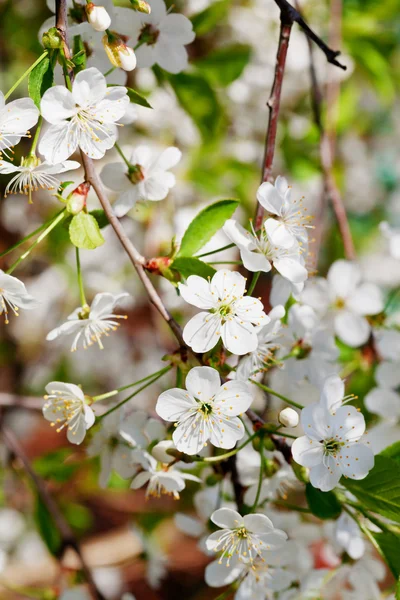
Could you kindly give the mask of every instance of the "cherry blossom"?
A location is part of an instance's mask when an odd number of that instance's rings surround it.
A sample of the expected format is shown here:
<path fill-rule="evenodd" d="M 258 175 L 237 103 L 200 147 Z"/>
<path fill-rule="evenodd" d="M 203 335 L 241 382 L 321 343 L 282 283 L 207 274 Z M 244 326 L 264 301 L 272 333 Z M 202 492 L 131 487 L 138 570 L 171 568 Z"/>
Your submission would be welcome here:
<path fill-rule="evenodd" d="M 157 400 L 156 411 L 164 420 L 175 422 L 175 429 L 173 435 L 173 440 L 178 450 L 190 454 L 195 454 L 201 451 L 209 440 L 213 446 L 230 449 L 244 436 L 244 427 L 238 415 L 246 411 L 252 402 L 252 397 L 247 385 L 243 382 L 235 381 L 230 381 L 222 385 L 218 371 L 210 367 L 194 367 L 188 374 L 186 378 L 186 391 L 179 388 L 173 388 L 161 394 Z"/>
<path fill-rule="evenodd" d="M 0 91 L 0 155 L 4 153 L 7 157 L 12 152 L 11 148 L 19 143 L 22 137 L 30 137 L 29 129 L 36 125 L 40 114 L 38 109 L 30 98 L 23 98 L 15 100 L 6 104 L 3 93 Z"/>
<path fill-rule="evenodd" d="M 48 162 L 53 164 L 63 162 L 79 148 L 87 155 L 92 158 L 99 159 L 113 146 L 117 138 L 117 131 L 116 122 L 124 115 L 129 103 L 129 99 L 123 86 L 107 87 L 106 79 L 95 67 L 78 72 L 72 87 L 72 92 L 63 86 L 54 86 L 47 90 L 41 99 L 41 111 L 43 118 L 50 124 L 39 142 L 39 150 Z"/>
<path fill-rule="evenodd" d="M 119 193 L 116 201 L 113 206 L 115 214 L 119 217 L 124 216 L 135 204 L 139 200 L 159 201 L 165 199 L 169 191 L 175 184 L 175 177 L 169 170 L 179 162 L 182 154 L 176 147 L 169 147 L 156 157 L 148 146 L 140 146 L 132 151 L 130 159 L 130 167 L 121 162 L 108 164 L 101 170 L 101 177 L 104 184 L 109 188 Z"/>
<path fill-rule="evenodd" d="M 95 416 L 93 411 L 86 401 L 84 394 L 81 388 L 73 384 L 54 381 L 49 383 L 46 387 L 45 403 L 43 407 L 43 414 L 46 420 L 50 421 L 52 426 L 57 426 L 57 433 L 67 427 L 67 437 L 70 442 L 76 444 L 81 444 L 85 437 L 87 430 L 92 427 L 95 421 Z"/>
<path fill-rule="evenodd" d="M 219 270 L 210 281 L 196 275 L 189 276 L 185 284 L 179 284 L 179 291 L 185 301 L 203 310 L 189 321 L 184 328 L 183 335 L 184 341 L 196 352 L 206 352 L 215 346 L 220 338 L 227 350 L 235 354 L 242 355 L 255 350 L 258 344 L 257 334 L 254 325 L 260 326 L 269 323 L 269 317 L 264 313 L 262 302 L 252 297 L 244 297 L 246 280 L 240 273 L 226 270 Z"/>
<path fill-rule="evenodd" d="M 15 316 L 18 316 L 18 312 L 20 308 L 27 310 L 36 308 L 39 304 L 27 291 L 24 283 L 15 277 L 7 274 L 0 269 L 0 315 L 4 313 L 4 320 L 7 325 L 9 322 L 9 310 L 11 309 Z"/>
<path fill-rule="evenodd" d="M 100 6 L 96 5 L 92 2 L 89 2 L 85 8 L 89 24 L 90 23 L 95 31 L 104 31 L 110 27 L 111 23 L 111 18 L 104 6 Z"/>
<path fill-rule="evenodd" d="M 119 325 L 116 319 L 126 319 L 126 315 L 119 315 L 113 314 L 114 307 L 123 299 L 130 295 L 126 293 L 117 294 L 105 293 L 101 293 L 96 295 L 90 307 L 88 305 L 75 309 L 66 322 L 49 332 L 46 337 L 49 342 L 61 336 L 75 334 L 71 348 L 71 351 L 76 351 L 78 347 L 80 341 L 85 350 L 96 342 L 102 350 L 103 346 L 101 339 L 104 336 L 108 336 L 111 331 L 115 331 Z"/>

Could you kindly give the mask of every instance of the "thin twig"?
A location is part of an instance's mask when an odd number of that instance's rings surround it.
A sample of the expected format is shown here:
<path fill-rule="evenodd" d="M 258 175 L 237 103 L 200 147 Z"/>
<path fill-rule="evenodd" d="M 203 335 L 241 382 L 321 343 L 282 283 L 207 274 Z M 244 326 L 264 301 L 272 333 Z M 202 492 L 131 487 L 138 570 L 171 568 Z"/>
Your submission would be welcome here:
<path fill-rule="evenodd" d="M 39 496 L 49 512 L 61 536 L 61 541 L 60 558 L 68 547 L 74 550 L 80 559 L 82 571 L 94 597 L 98 600 L 106 600 L 98 589 L 93 579 L 91 571 L 84 558 L 79 544 L 72 530 L 62 514 L 58 506 L 53 497 L 49 492 L 44 482 L 33 469 L 29 460 L 14 433 L 2 422 L 1 427 L 3 439 L 10 452 L 20 460 L 23 465 L 25 470 L 31 479 Z"/>

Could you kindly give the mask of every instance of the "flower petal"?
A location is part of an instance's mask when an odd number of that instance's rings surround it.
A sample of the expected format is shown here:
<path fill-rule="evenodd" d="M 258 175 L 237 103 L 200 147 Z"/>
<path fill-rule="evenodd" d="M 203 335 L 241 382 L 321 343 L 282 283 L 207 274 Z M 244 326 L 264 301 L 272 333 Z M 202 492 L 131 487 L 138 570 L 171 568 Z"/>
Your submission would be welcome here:
<path fill-rule="evenodd" d="M 195 367 L 190 370 L 186 378 L 186 387 L 188 391 L 192 396 L 205 402 L 210 400 L 219 392 L 221 385 L 221 381 L 220 376 L 217 370 L 207 366 Z"/>
<path fill-rule="evenodd" d="M 222 528 L 231 529 L 235 529 L 243 524 L 243 517 L 236 511 L 232 509 L 228 508 L 220 508 L 213 512 L 210 518 L 213 523 Z"/>
<path fill-rule="evenodd" d="M 177 421 L 191 409 L 196 407 L 196 401 L 187 391 L 177 388 L 173 388 L 162 393 L 158 398 L 155 410 L 160 417 L 165 420 L 174 422 Z"/>
<path fill-rule="evenodd" d="M 184 328 L 183 333 L 183 338 L 186 344 L 187 344 L 192 348 L 194 352 L 206 352 L 214 347 L 217 343 L 221 336 L 221 318 L 217 315 L 213 315 L 207 312 L 200 312 L 189 321 Z"/>
<path fill-rule="evenodd" d="M 303 466 L 310 467 L 314 467 L 322 462 L 323 456 L 323 449 L 322 445 L 306 436 L 303 436 L 296 439 L 293 443 L 291 448 L 293 457 L 296 462 Z"/>
<path fill-rule="evenodd" d="M 104 76 L 95 66 L 81 71 L 76 75 L 73 85 L 72 92 L 73 99 L 75 103 L 84 108 L 97 104 L 105 98 L 107 90 L 107 83 Z M 110 88 L 111 91 L 114 88 Z"/>
<path fill-rule="evenodd" d="M 240 321 L 239 319 L 235 317 L 225 322 L 221 328 L 221 335 L 223 343 L 227 350 L 228 350 L 234 354 L 243 355 L 256 350 L 258 344 L 258 340 L 256 332 L 254 328 L 251 324 Z"/>
<path fill-rule="evenodd" d="M 351 347 L 357 347 L 367 342 L 371 329 L 367 320 L 362 316 L 346 310 L 341 310 L 335 317 L 334 321 L 335 331 L 339 338 L 346 344 Z"/>
<path fill-rule="evenodd" d="M 75 100 L 71 92 L 65 86 L 55 86 L 48 89 L 44 94 L 41 100 L 41 114 L 46 121 L 52 124 L 58 124 L 62 122 L 76 114 Z"/>

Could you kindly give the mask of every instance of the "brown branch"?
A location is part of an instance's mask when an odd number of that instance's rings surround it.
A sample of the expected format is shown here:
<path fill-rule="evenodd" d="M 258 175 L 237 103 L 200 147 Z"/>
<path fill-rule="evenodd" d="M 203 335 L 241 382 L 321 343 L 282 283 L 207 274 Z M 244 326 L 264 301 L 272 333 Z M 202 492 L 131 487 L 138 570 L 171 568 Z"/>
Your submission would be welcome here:
<path fill-rule="evenodd" d="M 29 460 L 14 433 L 2 421 L 1 429 L 4 442 L 11 453 L 20 460 L 33 483 L 37 492 L 50 514 L 61 536 L 61 542 L 60 557 L 62 557 L 66 549 L 70 548 L 74 550 L 80 559 L 82 571 L 93 595 L 98 600 L 106 600 L 98 589 L 93 579 L 91 571 L 84 558 L 79 544 L 74 535 L 72 530 L 62 514 L 58 506 L 53 497 L 49 492 L 44 482 L 33 469 Z"/>
<path fill-rule="evenodd" d="M 31 410 L 42 410 L 43 404 L 43 398 L 30 396 L 22 396 L 10 393 L 0 392 L 0 407 L 24 408 Z"/>

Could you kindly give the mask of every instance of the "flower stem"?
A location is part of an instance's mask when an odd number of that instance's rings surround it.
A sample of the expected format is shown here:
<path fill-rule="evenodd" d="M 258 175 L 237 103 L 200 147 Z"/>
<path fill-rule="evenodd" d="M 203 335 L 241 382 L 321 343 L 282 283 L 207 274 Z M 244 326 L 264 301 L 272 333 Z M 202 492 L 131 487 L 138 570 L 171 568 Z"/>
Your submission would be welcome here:
<path fill-rule="evenodd" d="M 64 210 L 64 209 L 58 213 L 48 221 L 40 226 L 35 230 L 26 236 L 21 240 L 20 240 L 6 250 L 0 253 L 0 258 L 2 258 L 23 244 L 31 238 L 45 229 L 52 223 L 54 219 L 60 215 Z"/>
<path fill-rule="evenodd" d="M 238 265 L 242 265 L 242 261 L 216 261 L 212 262 L 208 262 L 205 264 L 214 265 L 227 264 Z"/>
<path fill-rule="evenodd" d="M 116 68 L 117 67 L 112 66 L 114 67 L 112 67 L 107 71 L 106 72 L 105 74 L 104 72 L 104 77 L 106 77 L 112 73 L 113 73 Z"/>
<path fill-rule="evenodd" d="M 261 491 L 264 472 L 264 441 L 262 437 L 260 440 L 260 464 L 259 477 L 256 495 L 254 502 L 251 509 L 251 512 L 255 512 L 257 508 L 259 502 Z"/>
<path fill-rule="evenodd" d="M 83 306 L 87 305 L 87 303 L 84 290 L 83 280 L 81 267 L 80 258 L 79 248 L 76 247 L 76 255 L 77 273 L 79 290 L 81 306 L 83 307 Z"/>
<path fill-rule="evenodd" d="M 68 69 L 67 60 L 63 51 L 60 54 L 60 60 L 62 67 L 65 81 L 67 89 L 72 92 L 72 84 L 70 75 L 68 71 Z"/>
<path fill-rule="evenodd" d="M 162 369 L 143 378 L 139 380 L 116 389 L 106 393 L 92 397 L 92 400 L 95 402 L 103 400 L 113 396 L 125 390 L 140 384 L 159 375 L 164 373 L 168 367 L 163 367 Z"/>
<path fill-rule="evenodd" d="M 284 401 L 288 404 L 295 407 L 295 408 L 302 409 L 304 408 L 304 406 L 294 401 L 289 399 L 285 396 L 277 392 L 255 380 L 251 379 L 248 380 L 264 391 L 279 398 Z"/>
<path fill-rule="evenodd" d="M 34 156 L 35 155 L 36 147 L 38 142 L 43 120 L 42 116 L 40 116 L 38 121 L 37 126 L 29 154 L 30 156 Z"/>
<path fill-rule="evenodd" d="M 235 246 L 236 245 L 232 243 L 225 246 L 208 252 L 197 255 L 196 254 L 196 258 L 199 258 L 211 255 L 231 248 Z"/>
<path fill-rule="evenodd" d="M 31 65 L 17 81 L 4 96 L 4 100 L 6 100 L 20 84 L 29 74 L 48 54 L 47 50 Z"/>
<path fill-rule="evenodd" d="M 168 366 L 161 370 L 154 378 L 150 380 L 137 390 L 118 404 L 103 414 L 97 417 L 96 421 L 98 422 L 107 416 L 120 408 L 127 402 L 142 391 L 153 383 L 157 381 L 160 377 L 172 369 L 172 365 L 168 365 Z"/>
<path fill-rule="evenodd" d="M 253 439 L 259 435 L 259 432 L 256 432 L 250 436 L 243 444 L 236 448 L 224 454 L 216 456 L 210 457 L 205 457 L 202 461 L 209 463 L 218 462 L 222 460 L 224 460 L 232 456 L 233 456 L 252 441 Z"/>
<path fill-rule="evenodd" d="M 6 272 L 7 274 L 11 274 L 15 269 L 24 259 L 28 257 L 31 252 L 60 222 L 64 219 L 66 212 L 65 208 L 62 212 L 57 214 L 53 220 L 52 219 L 46 228 L 32 245 L 12 264 Z"/>
<path fill-rule="evenodd" d="M 260 272 L 255 272 L 257 273 L 253 273 L 252 279 L 250 283 L 249 287 L 247 291 L 247 296 L 251 296 L 253 292 L 259 278 L 260 274 Z"/>
<path fill-rule="evenodd" d="M 312 510 L 302 507 L 280 500 L 277 499 L 272 501 L 273 504 L 292 510 L 303 513 L 310 514 Z"/>
<path fill-rule="evenodd" d="M 129 161 L 126 157 L 118 143 L 115 143 L 114 146 L 117 151 L 120 155 L 125 163 L 128 167 L 128 170 L 131 166 L 131 164 Z"/>

